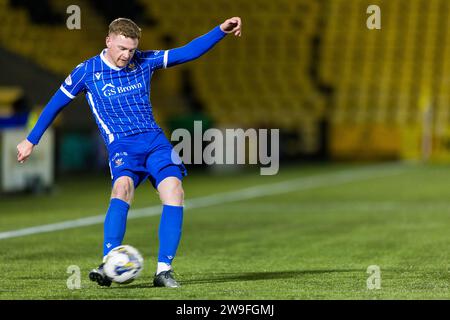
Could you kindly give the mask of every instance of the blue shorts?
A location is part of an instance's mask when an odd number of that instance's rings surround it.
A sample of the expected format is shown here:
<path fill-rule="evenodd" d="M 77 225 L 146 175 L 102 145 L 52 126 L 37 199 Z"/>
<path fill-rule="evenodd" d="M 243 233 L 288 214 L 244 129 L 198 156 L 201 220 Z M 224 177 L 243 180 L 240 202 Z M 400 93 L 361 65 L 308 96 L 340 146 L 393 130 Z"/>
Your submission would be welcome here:
<path fill-rule="evenodd" d="M 127 176 L 133 179 L 135 188 L 143 181 L 148 178 L 156 190 L 160 182 L 168 177 L 176 177 L 181 180 L 187 175 L 187 171 L 177 154 L 173 150 L 172 146 L 162 131 L 154 131 L 132 135 L 115 141 L 108 146 L 109 158 L 109 163 L 113 186 L 118 177 Z"/>

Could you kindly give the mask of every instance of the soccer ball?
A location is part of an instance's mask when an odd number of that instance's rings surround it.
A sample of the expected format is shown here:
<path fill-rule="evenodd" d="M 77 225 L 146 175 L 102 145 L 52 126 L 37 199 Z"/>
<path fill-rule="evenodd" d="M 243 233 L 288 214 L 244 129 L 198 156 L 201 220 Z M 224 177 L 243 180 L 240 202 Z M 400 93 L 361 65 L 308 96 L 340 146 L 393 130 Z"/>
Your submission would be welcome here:
<path fill-rule="evenodd" d="M 107 276 L 113 281 L 117 283 L 124 284 L 130 283 L 139 276 L 143 268 L 143 260 L 142 256 L 137 249 L 131 246 L 127 245 L 123 245 L 116 247 L 109 252 L 105 258 L 104 263 L 104 271 Z"/>

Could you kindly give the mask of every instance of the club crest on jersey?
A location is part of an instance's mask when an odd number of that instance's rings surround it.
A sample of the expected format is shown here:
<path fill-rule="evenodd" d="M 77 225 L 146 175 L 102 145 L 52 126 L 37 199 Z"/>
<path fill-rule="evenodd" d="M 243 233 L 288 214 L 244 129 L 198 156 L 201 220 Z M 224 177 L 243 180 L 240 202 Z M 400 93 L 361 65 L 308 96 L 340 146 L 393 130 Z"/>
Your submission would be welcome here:
<path fill-rule="evenodd" d="M 128 71 L 134 71 L 136 70 L 136 66 L 135 63 L 129 63 L 127 67 Z"/>

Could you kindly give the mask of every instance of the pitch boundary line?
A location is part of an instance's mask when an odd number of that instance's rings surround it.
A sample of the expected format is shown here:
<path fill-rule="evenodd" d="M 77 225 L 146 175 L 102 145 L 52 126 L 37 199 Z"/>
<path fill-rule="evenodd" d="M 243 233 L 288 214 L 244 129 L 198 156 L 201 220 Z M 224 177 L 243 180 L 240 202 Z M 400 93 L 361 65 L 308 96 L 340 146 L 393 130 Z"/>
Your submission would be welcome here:
<path fill-rule="evenodd" d="M 309 190 L 322 187 L 330 187 L 347 183 L 367 180 L 375 178 L 391 176 L 402 173 L 405 169 L 405 165 L 395 164 L 379 165 L 357 169 L 347 170 L 298 178 L 280 182 L 250 187 L 234 191 L 220 193 L 191 199 L 185 202 L 185 210 L 189 210 L 240 201 L 304 190 Z M 21 237 L 29 235 L 45 233 L 101 224 L 104 222 L 105 214 L 55 223 L 8 231 L 0 232 L 0 240 Z M 156 205 L 148 207 L 130 210 L 128 216 L 128 220 L 154 216 L 161 213 L 161 205 Z"/>

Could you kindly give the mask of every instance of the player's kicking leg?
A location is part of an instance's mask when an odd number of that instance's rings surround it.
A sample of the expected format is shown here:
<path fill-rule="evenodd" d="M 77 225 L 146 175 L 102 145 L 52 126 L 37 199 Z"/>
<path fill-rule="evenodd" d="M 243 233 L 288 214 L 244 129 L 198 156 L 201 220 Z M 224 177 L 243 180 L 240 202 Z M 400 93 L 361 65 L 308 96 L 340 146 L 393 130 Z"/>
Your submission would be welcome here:
<path fill-rule="evenodd" d="M 125 234 L 127 217 L 129 209 L 134 193 L 134 184 L 132 179 L 127 176 L 123 176 L 114 181 L 111 197 L 110 205 L 107 212 L 104 224 L 104 236 L 103 255 L 105 256 L 114 248 L 121 245 Z M 110 286 L 112 281 L 108 278 L 104 272 L 102 263 L 99 267 L 92 270 L 89 274 L 90 280 L 96 282 L 101 286 Z"/>
<path fill-rule="evenodd" d="M 153 283 L 155 287 L 169 287 L 173 288 L 180 287 L 180 284 L 174 279 L 172 267 L 172 261 L 175 256 L 181 236 L 183 215 L 183 201 L 184 197 L 182 185 L 180 179 L 171 175 L 159 183 L 157 188 L 163 205 L 163 209 L 159 229 L 159 240 L 160 244 L 157 269 Z"/>

